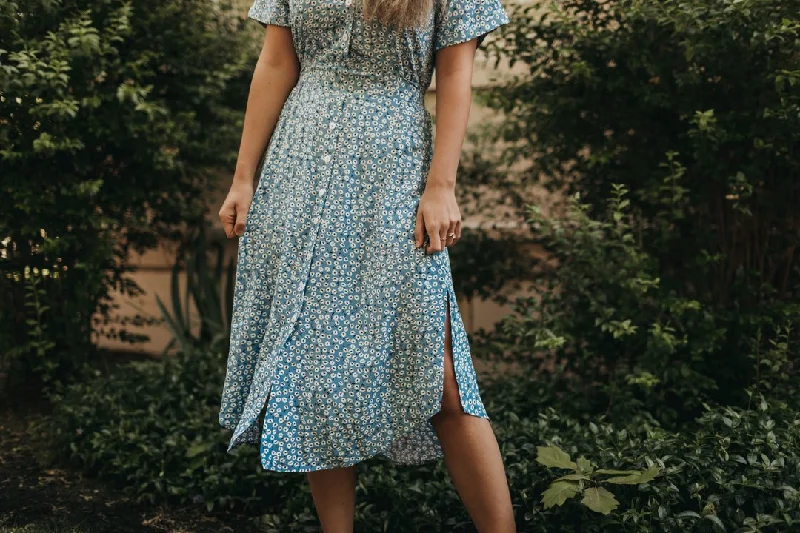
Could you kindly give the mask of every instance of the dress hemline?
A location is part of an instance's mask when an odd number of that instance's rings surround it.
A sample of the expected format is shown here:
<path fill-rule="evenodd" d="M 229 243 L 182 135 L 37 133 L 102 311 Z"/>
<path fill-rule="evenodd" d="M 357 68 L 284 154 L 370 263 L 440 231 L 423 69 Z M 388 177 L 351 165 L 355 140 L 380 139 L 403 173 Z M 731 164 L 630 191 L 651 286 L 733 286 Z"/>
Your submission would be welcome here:
<path fill-rule="evenodd" d="M 382 456 L 396 466 L 417 466 L 427 464 L 444 458 L 442 451 L 438 444 L 432 455 L 422 456 L 414 460 L 405 461 L 390 457 L 388 453 L 395 441 L 401 439 L 422 424 L 430 424 L 430 419 L 441 411 L 444 395 L 444 348 L 443 348 L 437 383 L 440 383 L 438 394 L 439 401 L 427 412 L 420 417 L 421 422 L 408 428 L 395 438 L 387 445 L 378 450 L 368 452 L 362 456 L 354 457 L 334 463 L 328 463 L 321 465 L 312 465 L 288 467 L 282 466 L 277 462 L 264 459 L 264 447 L 260 436 L 258 441 L 244 440 L 238 441 L 235 446 L 229 446 L 227 453 L 235 455 L 235 449 L 242 445 L 251 444 L 258 444 L 260 451 L 260 463 L 264 471 L 287 473 L 306 473 L 324 470 L 349 467 Z M 459 399 L 463 413 L 468 415 L 487 420 L 491 420 L 484 409 L 474 410 L 466 405 L 463 394 L 464 384 L 458 382 L 458 374 L 455 370 L 455 350 L 453 349 L 452 357 L 454 370 L 458 387 Z M 451 283 L 447 283 L 443 288 L 446 293 L 447 302 L 442 320 L 443 324 L 447 316 L 448 307 L 450 311 L 451 344 L 453 344 L 452 336 L 453 326 L 453 309 L 456 305 L 454 290 Z M 269 402 L 269 393 L 258 416 L 266 416 L 266 412 Z M 439 328 L 441 341 L 440 345 L 444 347 L 445 328 Z M 274 387 L 271 383 L 270 390 Z M 440 293 L 440 297 L 446 296 Z"/>

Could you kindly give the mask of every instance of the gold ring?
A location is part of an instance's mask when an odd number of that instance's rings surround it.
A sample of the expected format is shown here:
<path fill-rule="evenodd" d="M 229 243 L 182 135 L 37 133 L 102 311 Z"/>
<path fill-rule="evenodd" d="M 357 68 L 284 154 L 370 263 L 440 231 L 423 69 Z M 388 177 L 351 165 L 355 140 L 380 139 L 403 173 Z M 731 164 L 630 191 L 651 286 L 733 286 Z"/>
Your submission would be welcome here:
<path fill-rule="evenodd" d="M 449 233 L 448 236 L 451 237 L 455 237 L 455 233 Z"/>

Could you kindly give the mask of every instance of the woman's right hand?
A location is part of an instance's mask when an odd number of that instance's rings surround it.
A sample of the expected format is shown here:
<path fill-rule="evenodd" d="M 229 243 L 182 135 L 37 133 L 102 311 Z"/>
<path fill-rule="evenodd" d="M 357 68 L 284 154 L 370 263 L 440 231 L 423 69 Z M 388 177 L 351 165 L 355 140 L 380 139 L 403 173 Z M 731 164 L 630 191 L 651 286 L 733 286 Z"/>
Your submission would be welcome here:
<path fill-rule="evenodd" d="M 254 194 L 254 189 L 252 181 L 242 181 L 234 179 L 229 192 L 219 212 L 219 217 L 222 223 L 224 230 L 229 239 L 241 235 L 245 232 L 246 219 Z"/>

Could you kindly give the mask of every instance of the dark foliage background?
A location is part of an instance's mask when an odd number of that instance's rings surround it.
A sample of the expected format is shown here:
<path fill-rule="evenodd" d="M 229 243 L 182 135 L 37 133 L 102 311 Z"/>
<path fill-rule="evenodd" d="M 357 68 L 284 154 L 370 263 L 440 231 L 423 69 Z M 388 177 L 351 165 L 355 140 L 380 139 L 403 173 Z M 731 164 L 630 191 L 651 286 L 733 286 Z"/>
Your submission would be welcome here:
<path fill-rule="evenodd" d="M 148 250 L 166 239 L 174 239 L 202 219 L 215 168 L 223 164 L 231 168 L 253 51 L 237 11 L 224 1 L 33 0 L 22 2 L 0 1 L 0 251 L 0 337 L 2 370 L 17 382 L 35 377 L 54 384 L 91 360 L 98 334 L 134 342 L 140 340 L 126 332 L 127 323 L 141 323 L 146 318 L 117 316 L 108 299 L 112 290 L 134 295 L 140 291 L 128 275 L 128 253 Z"/>
<path fill-rule="evenodd" d="M 485 50 L 514 64 L 521 75 L 484 94 L 486 103 L 504 119 L 494 131 L 502 153 L 473 153 L 461 173 L 478 208 L 502 206 L 503 218 L 525 221 L 528 233 L 475 231 L 452 257 L 465 297 L 508 296 L 502 275 L 536 281 L 536 295 L 513 300 L 513 312 L 492 331 L 471 338 L 475 356 L 508 362 L 519 372 L 483 380 L 482 390 L 506 463 L 520 533 L 800 532 L 800 424 L 797 382 L 800 283 L 797 216 L 798 186 L 800 3 L 757 0 L 570 0 L 509 8 L 512 21 Z M 123 251 L 149 247 L 185 222 L 195 226 L 179 256 L 169 300 L 159 301 L 179 354 L 84 376 L 52 394 L 53 413 L 37 426 L 49 463 L 77 468 L 116 485 L 140 502 L 191 505 L 212 512 L 245 511 L 265 532 L 319 531 L 304 476 L 262 472 L 254 445 L 226 454 L 229 434 L 216 423 L 229 329 L 230 287 L 218 245 L 197 232 L 200 194 L 208 181 L 206 169 L 228 157 L 223 149 L 238 127 L 227 98 L 241 89 L 246 54 L 229 18 L 209 16 L 216 7 L 164 0 L 133 4 L 98 0 L 84 12 L 71 2 L 41 2 L 2 11 L 3 114 L 0 118 L 4 165 L 0 225 L 11 237 L 5 241 L 2 333 L 14 348 L 3 360 L 24 375 L 52 362 L 54 374 L 106 326 L 90 323 L 88 312 L 103 308 L 109 289 L 125 285 Z M 405 469 L 377 459 L 359 465 L 357 525 L 365 531 L 464 532 L 473 530 L 441 462 Z M 558 446 L 576 467 L 541 460 L 539 446 Z M 545 211 L 530 194 L 543 185 L 561 199 Z M 649 479 L 598 479 L 617 470 L 657 472 Z M 189 301 L 203 312 L 200 333 L 188 326 Z M 187 286 L 178 285 L 179 269 L 187 270 Z M 210 129 L 210 124 L 230 124 L 231 131 Z M 603 502 L 586 500 L 603 488 Z"/>
<path fill-rule="evenodd" d="M 581 395 L 590 411 L 614 410 L 620 402 L 641 404 L 663 422 L 675 426 L 701 412 L 703 402 L 744 405 L 749 401 L 744 391 L 768 366 L 788 377 L 797 375 L 800 290 L 798 202 L 800 198 L 800 160 L 796 149 L 800 140 L 800 3 L 747 0 L 660 1 L 578 0 L 537 4 L 517 9 L 497 51 L 524 74 L 494 90 L 488 99 L 490 107 L 507 115 L 498 133 L 506 148 L 502 162 L 525 167 L 514 175 L 520 186 L 540 184 L 568 199 L 553 216 L 532 213 L 532 234 L 548 254 L 534 261 L 540 289 L 536 297 L 518 301 L 516 314 L 504 322 L 486 348 L 500 356 L 531 361 L 531 377 L 555 364 L 569 379 L 558 378 L 562 386 Z"/>

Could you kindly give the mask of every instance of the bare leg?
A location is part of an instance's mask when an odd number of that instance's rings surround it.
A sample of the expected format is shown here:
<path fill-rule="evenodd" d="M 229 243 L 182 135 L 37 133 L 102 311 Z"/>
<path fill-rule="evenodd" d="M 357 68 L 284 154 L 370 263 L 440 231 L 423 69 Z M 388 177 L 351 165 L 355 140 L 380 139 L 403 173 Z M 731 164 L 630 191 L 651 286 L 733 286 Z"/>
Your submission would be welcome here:
<path fill-rule="evenodd" d="M 353 533 L 354 522 L 355 482 L 355 467 L 351 467 L 320 470 L 308 473 L 307 477 L 315 507 L 324 533 Z"/>
<path fill-rule="evenodd" d="M 441 410 L 431 420 L 443 449 L 445 463 L 458 494 L 479 533 L 516 533 L 516 528 L 507 480 L 498 444 L 489 421 L 466 413 L 462 410 L 452 359 L 452 343 L 449 305 L 447 305 L 445 335 L 444 390 Z"/>

